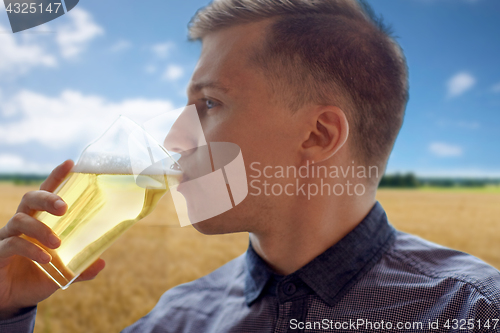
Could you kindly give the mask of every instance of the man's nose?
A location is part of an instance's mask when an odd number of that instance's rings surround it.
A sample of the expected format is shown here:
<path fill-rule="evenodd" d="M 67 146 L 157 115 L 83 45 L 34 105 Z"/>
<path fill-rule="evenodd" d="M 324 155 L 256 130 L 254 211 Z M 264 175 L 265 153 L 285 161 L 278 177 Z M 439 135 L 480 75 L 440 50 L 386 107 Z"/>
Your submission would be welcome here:
<path fill-rule="evenodd" d="M 196 108 L 194 105 L 189 105 L 182 112 L 172 126 L 164 141 L 164 146 L 167 150 L 179 153 L 183 153 L 194 152 L 199 147 L 207 144 Z"/>

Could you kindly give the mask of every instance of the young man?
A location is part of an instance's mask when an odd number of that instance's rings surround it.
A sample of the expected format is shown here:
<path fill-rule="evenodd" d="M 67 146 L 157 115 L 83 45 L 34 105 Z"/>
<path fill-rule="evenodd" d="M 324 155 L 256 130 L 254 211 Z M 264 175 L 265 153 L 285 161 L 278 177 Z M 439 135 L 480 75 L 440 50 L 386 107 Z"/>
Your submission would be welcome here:
<path fill-rule="evenodd" d="M 378 177 L 383 171 L 401 125 L 408 96 L 407 72 L 403 52 L 375 19 L 366 4 L 351 0 L 218 0 L 197 13 L 191 24 L 191 38 L 203 42 L 202 53 L 189 87 L 189 104 L 196 104 L 207 142 L 233 142 L 241 146 L 251 191 L 243 202 L 228 212 L 194 225 L 201 233 L 212 234 L 247 231 L 250 235 L 250 246 L 246 253 L 205 277 L 166 291 L 153 311 L 123 332 L 273 332 L 334 330 L 339 331 L 453 331 L 464 327 L 477 331 L 500 331 L 500 273 L 474 257 L 433 244 L 395 230 L 389 225 L 383 209 L 375 200 Z M 53 249 L 60 244 L 50 242 L 51 231 L 30 216 L 36 209 L 62 215 L 66 207 L 52 192 L 72 167 L 72 162 L 66 162 L 54 170 L 39 191 L 26 194 L 16 214 L 0 232 L 0 316 L 0 329 L 15 332 L 31 331 L 38 303 L 57 290 L 26 258 L 47 262 L 41 250 L 17 237 L 23 233 L 35 237 Z M 84 280 L 94 277 L 103 267 L 103 261 L 97 261 L 79 279 Z M 182 141 L 173 139 L 174 148 L 182 152 Z"/>

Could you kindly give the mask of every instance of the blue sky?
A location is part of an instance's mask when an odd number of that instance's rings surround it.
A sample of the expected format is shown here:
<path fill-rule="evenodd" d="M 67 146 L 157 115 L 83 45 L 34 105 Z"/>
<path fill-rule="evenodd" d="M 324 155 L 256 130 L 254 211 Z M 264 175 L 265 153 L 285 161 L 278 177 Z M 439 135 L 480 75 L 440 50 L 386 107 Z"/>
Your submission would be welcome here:
<path fill-rule="evenodd" d="M 152 0 L 145 2 L 109 0 L 80 0 L 79 5 L 69 13 L 47 24 L 16 34 L 10 32 L 5 8 L 0 8 L 0 172 L 46 173 L 66 158 L 77 159 L 84 147 L 101 133 L 121 113 L 140 123 L 160 113 L 183 106 L 186 102 L 185 89 L 200 53 L 200 44 L 187 42 L 187 23 L 196 10 L 205 5 L 207 1 L 190 0 L 180 1 Z M 500 56 L 500 0 L 371 0 L 373 7 L 393 28 L 406 54 L 410 70 L 410 98 L 403 127 L 388 164 L 388 172 L 413 172 L 423 176 L 487 176 L 500 177 L 500 67 L 498 63 Z"/>

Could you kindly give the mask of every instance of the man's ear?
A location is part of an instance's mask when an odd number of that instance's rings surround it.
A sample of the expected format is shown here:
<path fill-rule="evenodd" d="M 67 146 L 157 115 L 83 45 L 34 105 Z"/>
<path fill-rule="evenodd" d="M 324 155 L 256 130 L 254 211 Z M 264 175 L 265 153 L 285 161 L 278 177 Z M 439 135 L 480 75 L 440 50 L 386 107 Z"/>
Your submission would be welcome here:
<path fill-rule="evenodd" d="M 317 163 L 326 160 L 334 155 L 346 142 L 349 134 L 349 125 L 345 113 L 339 108 L 335 106 L 320 106 L 313 111 L 314 117 L 310 122 L 311 126 L 308 130 L 308 137 L 302 144 L 303 154 L 304 160 L 308 160 Z"/>

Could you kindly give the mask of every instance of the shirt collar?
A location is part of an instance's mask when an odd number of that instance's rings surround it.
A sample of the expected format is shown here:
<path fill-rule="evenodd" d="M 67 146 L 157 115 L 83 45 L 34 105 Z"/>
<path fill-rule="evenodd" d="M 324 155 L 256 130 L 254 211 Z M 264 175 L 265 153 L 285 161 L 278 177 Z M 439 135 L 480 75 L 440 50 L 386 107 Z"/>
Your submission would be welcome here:
<path fill-rule="evenodd" d="M 255 301 L 260 295 L 264 289 L 266 285 L 271 279 L 274 275 L 276 275 L 260 257 L 255 251 L 250 242 L 246 255 L 246 265 L 245 288 L 245 296 L 247 304 L 249 305 Z"/>
<path fill-rule="evenodd" d="M 323 301 L 332 306 L 347 292 L 352 285 L 358 281 L 367 271 L 373 267 L 394 240 L 395 229 L 389 224 L 384 210 L 381 205 L 377 202 L 368 214 L 354 229 L 338 242 L 296 272 L 284 277 L 282 281 L 299 278 L 319 296 Z M 272 277 L 279 280 L 280 276 L 276 275 L 258 255 L 250 244 L 246 254 L 245 298 L 248 305 L 252 303 L 260 296 Z"/>

